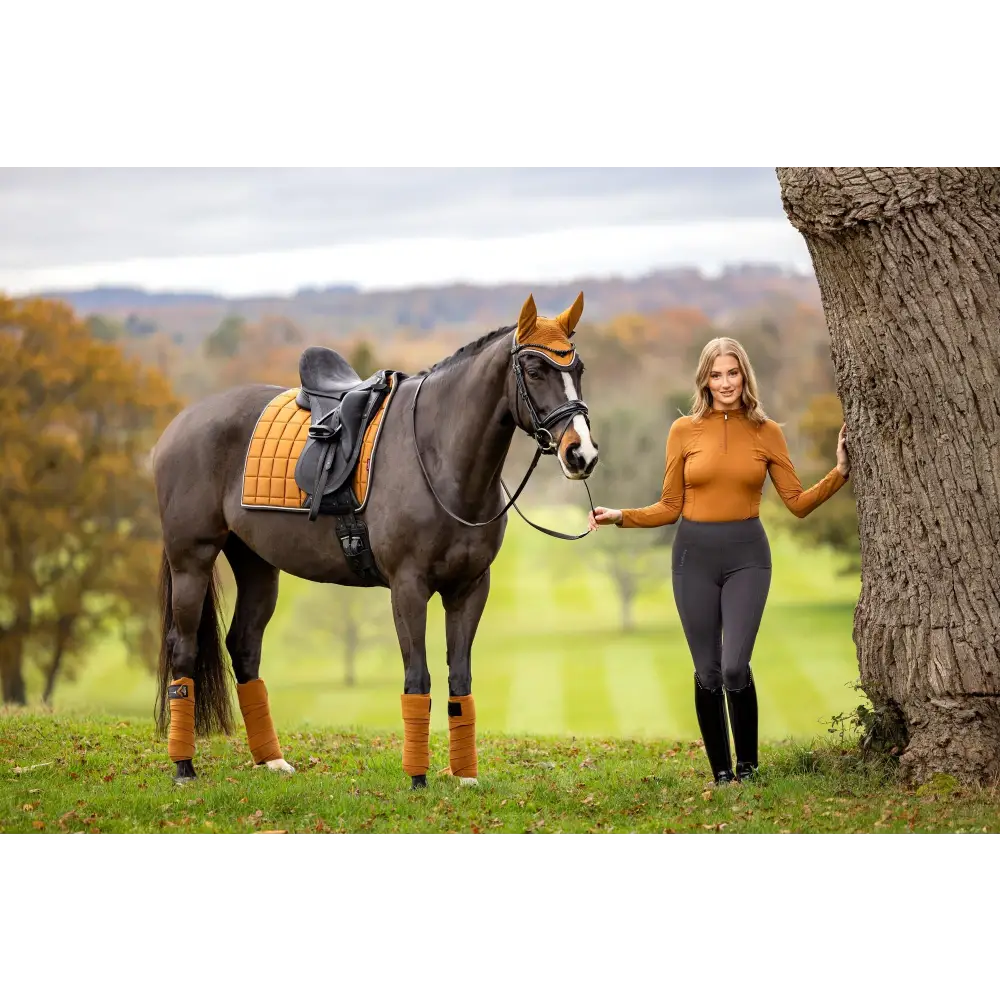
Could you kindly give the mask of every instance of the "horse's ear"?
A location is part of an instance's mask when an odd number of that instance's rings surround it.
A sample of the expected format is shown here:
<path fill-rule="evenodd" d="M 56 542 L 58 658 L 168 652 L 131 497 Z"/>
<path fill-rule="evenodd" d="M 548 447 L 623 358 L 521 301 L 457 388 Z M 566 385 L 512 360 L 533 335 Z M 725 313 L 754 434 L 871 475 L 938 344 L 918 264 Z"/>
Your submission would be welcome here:
<path fill-rule="evenodd" d="M 557 320 L 566 330 L 569 335 L 572 335 L 582 315 L 584 304 L 584 298 L 582 290 L 573 305 L 559 316 Z"/>
<path fill-rule="evenodd" d="M 534 332 L 537 320 L 537 312 L 533 297 L 530 293 L 523 306 L 518 320 L 517 337 L 518 341 L 523 342 Z"/>

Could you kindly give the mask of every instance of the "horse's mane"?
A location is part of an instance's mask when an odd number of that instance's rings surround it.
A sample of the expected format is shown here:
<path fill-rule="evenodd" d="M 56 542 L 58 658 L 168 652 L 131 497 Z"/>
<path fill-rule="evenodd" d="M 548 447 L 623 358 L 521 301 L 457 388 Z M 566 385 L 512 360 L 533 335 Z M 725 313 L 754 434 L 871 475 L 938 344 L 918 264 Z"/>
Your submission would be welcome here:
<path fill-rule="evenodd" d="M 478 354 L 486 347 L 494 342 L 502 336 L 510 334 L 516 328 L 516 324 L 499 328 L 484 335 L 475 341 L 462 346 L 451 355 L 437 362 L 430 367 L 417 373 L 419 375 L 424 375 L 443 370 Z"/>

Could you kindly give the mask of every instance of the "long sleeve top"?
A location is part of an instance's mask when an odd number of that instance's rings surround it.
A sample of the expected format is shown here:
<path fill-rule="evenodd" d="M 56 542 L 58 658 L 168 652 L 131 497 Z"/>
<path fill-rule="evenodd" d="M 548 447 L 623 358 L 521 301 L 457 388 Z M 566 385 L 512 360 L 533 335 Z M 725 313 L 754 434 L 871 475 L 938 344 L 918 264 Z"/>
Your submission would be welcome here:
<path fill-rule="evenodd" d="M 757 426 L 741 411 L 713 411 L 696 422 L 689 416 L 678 418 L 670 428 L 666 449 L 666 465 L 661 498 L 650 506 L 622 511 L 622 527 L 654 527 L 675 522 L 680 516 L 693 521 L 733 521 L 758 517 L 765 478 L 768 474 L 786 507 L 800 518 L 805 517 L 842 488 L 847 480 L 835 468 L 809 490 L 804 490 L 790 458 L 785 437 L 779 425 L 770 419 Z"/>

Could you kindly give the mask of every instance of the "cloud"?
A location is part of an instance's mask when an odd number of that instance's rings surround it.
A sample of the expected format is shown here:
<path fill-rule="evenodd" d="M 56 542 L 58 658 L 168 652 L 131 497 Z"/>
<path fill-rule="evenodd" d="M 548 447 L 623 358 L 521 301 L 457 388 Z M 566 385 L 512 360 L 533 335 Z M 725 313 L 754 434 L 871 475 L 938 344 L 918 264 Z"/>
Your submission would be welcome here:
<path fill-rule="evenodd" d="M 765 260 L 808 267 L 803 245 L 782 212 L 776 177 L 770 168 L 560 169 L 149 169 L 0 170 L 0 285 L 17 294 L 46 287 L 82 287 L 94 283 L 139 284 L 149 288 L 214 290 L 229 294 L 290 291 L 307 284 L 355 283 L 367 287 L 392 287 L 463 279 L 477 282 L 614 273 L 629 274 L 682 262 L 710 268 L 732 261 Z"/>

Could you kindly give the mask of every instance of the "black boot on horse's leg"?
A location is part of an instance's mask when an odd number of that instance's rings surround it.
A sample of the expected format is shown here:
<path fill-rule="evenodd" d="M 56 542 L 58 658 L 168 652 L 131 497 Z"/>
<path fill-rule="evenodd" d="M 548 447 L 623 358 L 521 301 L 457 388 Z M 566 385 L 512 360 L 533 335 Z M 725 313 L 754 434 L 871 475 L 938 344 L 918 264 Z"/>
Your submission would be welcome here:
<path fill-rule="evenodd" d="M 714 780 L 717 785 L 728 784 L 734 780 L 731 761 L 728 731 L 725 712 L 725 698 L 722 688 L 713 691 L 703 687 L 695 676 L 695 706 L 700 729 Z"/>
<path fill-rule="evenodd" d="M 751 672 L 749 683 L 739 691 L 726 691 L 736 754 L 736 778 L 740 781 L 752 779 L 756 775 L 758 768 L 758 707 L 756 691 Z"/>

